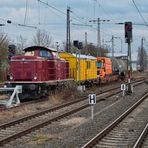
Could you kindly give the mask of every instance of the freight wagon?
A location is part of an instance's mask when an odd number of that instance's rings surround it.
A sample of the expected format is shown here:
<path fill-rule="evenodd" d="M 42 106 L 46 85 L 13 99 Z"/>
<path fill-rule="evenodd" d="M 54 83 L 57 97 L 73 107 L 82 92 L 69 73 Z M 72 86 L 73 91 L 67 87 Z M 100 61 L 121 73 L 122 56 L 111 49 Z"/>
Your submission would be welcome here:
<path fill-rule="evenodd" d="M 69 74 L 70 78 L 74 78 L 73 79 L 81 84 L 89 85 L 97 81 L 97 68 L 96 64 L 97 62 L 97 58 L 92 56 L 79 54 L 72 54 L 64 52 L 60 52 L 59 55 L 62 59 L 63 58 L 69 62 Z"/>
<path fill-rule="evenodd" d="M 100 83 L 106 83 L 111 81 L 120 80 L 118 79 L 124 80 L 125 78 L 125 76 L 127 69 L 126 70 L 127 64 L 125 61 L 125 60 L 113 58 L 114 59 L 103 57 L 97 57 L 97 73 Z"/>

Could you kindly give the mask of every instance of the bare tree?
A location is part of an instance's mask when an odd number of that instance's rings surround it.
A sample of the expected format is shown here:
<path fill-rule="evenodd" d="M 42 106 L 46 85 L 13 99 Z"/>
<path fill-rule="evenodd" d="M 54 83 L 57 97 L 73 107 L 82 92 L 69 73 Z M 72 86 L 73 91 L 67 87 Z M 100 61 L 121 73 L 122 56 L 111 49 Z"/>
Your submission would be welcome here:
<path fill-rule="evenodd" d="M 17 37 L 18 44 L 17 42 L 16 47 L 16 54 L 18 55 L 22 55 L 23 54 L 23 50 L 26 46 L 27 39 L 25 38 L 21 35 Z"/>
<path fill-rule="evenodd" d="M 143 47 L 143 51 L 139 46 L 138 50 L 137 63 L 139 65 L 139 69 L 140 71 L 144 71 L 147 67 L 147 53 L 145 49 Z M 143 52 L 143 53 L 142 54 L 142 52 Z"/>
<path fill-rule="evenodd" d="M 4 80 L 6 76 L 6 72 L 8 69 L 8 46 L 9 42 L 8 37 L 7 35 L 1 32 L 0 33 L 0 81 L 3 81 Z"/>
<path fill-rule="evenodd" d="M 104 56 L 106 56 L 107 52 L 108 54 L 108 49 L 102 48 L 102 47 L 98 49 L 96 46 L 91 43 L 88 44 L 84 46 L 86 47 L 82 47 L 84 48 L 82 49 L 81 53 L 88 54 L 96 57 L 97 55 L 97 49 L 98 51 L 99 55 Z"/>
<path fill-rule="evenodd" d="M 33 39 L 33 44 L 40 46 L 43 46 L 48 47 L 52 46 L 52 36 L 51 38 L 50 33 L 46 33 L 45 31 L 38 30 L 36 34 Z"/>

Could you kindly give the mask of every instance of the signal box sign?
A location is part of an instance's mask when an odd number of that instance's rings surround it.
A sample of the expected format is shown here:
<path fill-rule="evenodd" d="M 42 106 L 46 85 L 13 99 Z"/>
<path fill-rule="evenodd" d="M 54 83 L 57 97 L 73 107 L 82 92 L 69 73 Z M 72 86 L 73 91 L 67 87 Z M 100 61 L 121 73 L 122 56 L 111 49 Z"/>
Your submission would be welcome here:
<path fill-rule="evenodd" d="M 92 105 L 96 104 L 96 94 L 89 94 L 89 104 Z"/>

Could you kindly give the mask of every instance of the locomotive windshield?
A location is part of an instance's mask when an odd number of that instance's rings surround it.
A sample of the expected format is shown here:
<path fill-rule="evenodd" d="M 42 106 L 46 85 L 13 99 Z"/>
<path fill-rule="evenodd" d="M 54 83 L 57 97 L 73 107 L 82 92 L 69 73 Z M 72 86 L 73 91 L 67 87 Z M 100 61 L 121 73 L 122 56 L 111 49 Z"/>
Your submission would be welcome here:
<path fill-rule="evenodd" d="M 45 50 L 41 49 L 40 52 L 40 56 L 43 57 L 48 57 L 48 58 L 52 57 L 52 55 L 50 51 Z"/>

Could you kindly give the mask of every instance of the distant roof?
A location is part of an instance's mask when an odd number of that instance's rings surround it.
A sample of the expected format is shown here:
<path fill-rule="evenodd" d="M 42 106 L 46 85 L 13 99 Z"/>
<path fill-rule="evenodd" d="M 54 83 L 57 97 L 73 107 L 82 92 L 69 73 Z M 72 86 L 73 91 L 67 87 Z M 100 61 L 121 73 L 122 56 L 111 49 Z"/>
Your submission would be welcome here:
<path fill-rule="evenodd" d="M 75 58 L 77 55 L 77 58 L 86 59 L 86 58 L 89 59 L 98 59 L 96 57 L 88 55 L 84 55 L 80 54 L 81 55 L 77 54 L 72 54 Z"/>
<path fill-rule="evenodd" d="M 37 48 L 41 48 L 47 50 L 53 51 L 57 52 L 57 50 L 52 48 L 48 48 L 43 46 L 32 46 L 28 47 L 22 50 L 26 51 L 33 50 L 36 48 L 37 50 Z"/>
<path fill-rule="evenodd" d="M 114 57 L 123 57 L 128 55 L 125 53 L 114 53 Z M 112 57 L 112 53 L 107 53 L 108 58 L 109 57 Z"/>

